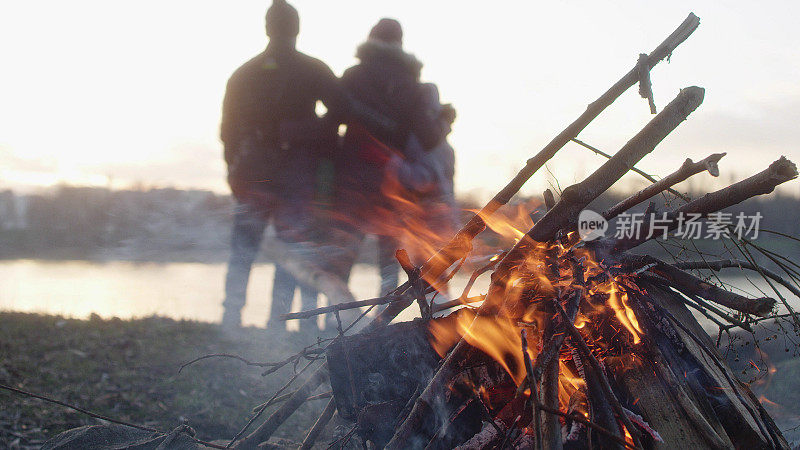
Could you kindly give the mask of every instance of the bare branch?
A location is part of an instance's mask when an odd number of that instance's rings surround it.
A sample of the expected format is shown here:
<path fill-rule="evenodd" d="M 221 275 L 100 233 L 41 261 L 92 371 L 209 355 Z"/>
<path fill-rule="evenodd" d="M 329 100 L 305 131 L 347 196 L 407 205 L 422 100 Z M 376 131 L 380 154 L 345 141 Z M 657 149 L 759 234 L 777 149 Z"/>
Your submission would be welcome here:
<path fill-rule="evenodd" d="M 560 201 L 526 234 L 534 242 L 545 242 L 551 240 L 559 230 L 576 221 L 579 212 L 621 178 L 645 156 L 654 150 L 657 145 L 695 110 L 703 102 L 704 90 L 698 87 L 689 87 L 681 90 L 677 97 L 671 102 L 609 160 L 583 181 L 564 190 Z"/>
<path fill-rule="evenodd" d="M 716 153 L 696 163 L 694 163 L 691 159 L 687 159 L 677 171 L 652 184 L 618 203 L 606 211 L 602 214 L 605 219 L 609 220 L 632 207 L 653 197 L 659 193 L 679 183 L 696 174 L 707 170 L 712 176 L 716 177 L 719 175 L 718 162 L 727 153 Z"/>
<path fill-rule="evenodd" d="M 778 274 L 766 268 L 758 266 L 747 261 L 732 259 L 727 260 L 705 261 L 684 262 L 671 264 L 680 269 L 697 270 L 706 269 L 718 271 L 724 268 L 737 268 L 763 272 L 763 274 L 782 285 L 800 299 L 800 290 Z"/>
<path fill-rule="evenodd" d="M 613 392 L 601 366 L 595 357 L 591 352 L 579 331 L 575 327 L 573 323 L 569 321 L 567 313 L 560 304 L 556 304 L 557 310 L 564 321 L 566 331 L 570 334 L 572 344 L 576 345 L 598 375 L 600 379 L 600 385 L 604 393 L 619 419 L 627 429 L 633 440 L 636 448 L 640 449 L 642 448 L 639 437 L 639 430 L 635 428 L 621 406 L 618 400 Z"/>
<path fill-rule="evenodd" d="M 738 311 L 763 317 L 769 314 L 776 304 L 776 300 L 768 297 L 751 299 L 710 284 L 678 268 L 652 257 L 644 255 L 626 255 L 620 255 L 619 259 L 628 267 L 642 267 L 651 266 L 649 270 L 670 280 L 675 288 L 690 296 L 698 296 Z"/>
<path fill-rule="evenodd" d="M 17 394 L 38 399 L 65 407 L 91 417 L 112 423 L 146 431 L 153 432 L 163 435 L 167 434 L 153 428 L 132 423 L 116 419 L 89 411 L 74 405 L 51 398 L 44 395 L 34 393 L 2 384 L 0 384 L 0 389 L 6 390 Z M 196 442 L 203 445 L 214 448 L 224 449 L 224 447 L 208 442 L 197 439 L 192 436 L 190 438 Z"/>
<path fill-rule="evenodd" d="M 763 171 L 720 190 L 710 193 L 668 213 L 667 220 L 664 225 L 669 231 L 678 227 L 680 217 L 686 217 L 691 214 L 698 214 L 703 217 L 711 213 L 719 211 L 753 197 L 773 192 L 776 186 L 796 178 L 798 174 L 797 168 L 794 163 L 782 156 Z M 612 253 L 619 253 L 633 248 L 653 238 L 653 234 L 648 231 L 634 237 L 618 239 L 608 238 L 596 241 L 592 244 L 605 249 Z"/>

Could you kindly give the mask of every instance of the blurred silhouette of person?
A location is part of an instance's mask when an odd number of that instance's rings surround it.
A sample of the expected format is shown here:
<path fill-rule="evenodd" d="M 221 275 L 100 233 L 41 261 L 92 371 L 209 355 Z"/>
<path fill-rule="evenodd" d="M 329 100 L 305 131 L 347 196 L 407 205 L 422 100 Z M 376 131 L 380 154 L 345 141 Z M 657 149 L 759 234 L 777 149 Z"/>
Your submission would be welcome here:
<path fill-rule="evenodd" d="M 414 133 L 410 135 L 402 154 L 393 154 L 387 165 L 385 180 L 394 180 L 399 183 L 406 200 L 418 204 L 417 210 L 420 214 L 419 220 L 429 229 L 430 246 L 437 249 L 444 245 L 457 231 L 458 221 L 454 189 L 455 159 L 455 151 L 445 137 L 450 133 L 455 117 L 455 109 L 449 104 L 441 105 L 437 86 L 432 83 L 423 83 L 420 87 L 420 108 L 423 114 L 437 119 L 442 127 L 444 136 L 434 148 L 426 149 Z M 416 265 L 421 265 L 430 255 L 422 254 L 412 255 L 412 262 Z"/>
<path fill-rule="evenodd" d="M 400 224 L 389 224 L 394 214 L 408 212 L 395 210 L 396 192 L 387 192 L 387 175 L 401 167 L 403 173 L 413 179 L 422 176 L 415 171 L 431 169 L 423 164 L 400 164 L 408 159 L 406 153 L 409 144 L 415 147 L 415 152 L 427 152 L 442 144 L 450 128 L 449 114 L 454 118 L 455 111 L 450 106 L 444 107 L 438 103 L 438 90 L 435 94 L 436 106 L 432 107 L 432 93 L 419 82 L 422 63 L 412 55 L 404 51 L 402 46 L 403 30 L 398 20 L 383 18 L 372 28 L 366 41 L 357 48 L 358 64 L 346 70 L 342 77 L 342 83 L 352 97 L 397 122 L 397 128 L 391 135 L 356 125 L 348 125 L 344 140 L 344 151 L 338 161 L 339 192 L 337 196 L 349 218 L 342 227 L 350 236 L 351 244 L 355 249 L 367 232 L 378 236 L 378 261 L 381 277 L 381 295 L 397 287 L 399 267 L 395 255 Z M 339 268 L 333 269 L 346 279 L 354 261 L 356 250 L 351 248 L 349 258 L 340 258 Z M 429 159 L 420 154 L 415 162 Z"/>
<path fill-rule="evenodd" d="M 266 49 L 236 70 L 228 81 L 223 106 L 221 132 L 230 188 L 237 202 L 233 223 L 230 258 L 226 277 L 223 325 L 229 327 L 241 326 L 241 310 L 245 304 L 249 275 L 269 220 L 273 223 L 278 238 L 289 243 L 304 257 L 313 256 L 313 218 L 311 203 L 315 193 L 317 163 L 322 149 L 335 141 L 338 122 L 354 117 L 374 129 L 388 133 L 396 125 L 350 101 L 332 71 L 323 62 L 299 52 L 295 47 L 300 24 L 297 10 L 283 0 L 275 0 L 266 13 L 266 33 L 270 40 Z M 289 312 L 297 283 L 291 274 L 276 263 L 269 327 L 285 328 L 278 320 L 280 315 Z M 316 307 L 317 291 L 301 284 L 300 289 L 304 310 Z M 317 100 L 324 102 L 329 112 L 327 120 L 320 120 L 315 111 Z M 314 326 L 310 321 L 303 321 L 300 326 Z"/>

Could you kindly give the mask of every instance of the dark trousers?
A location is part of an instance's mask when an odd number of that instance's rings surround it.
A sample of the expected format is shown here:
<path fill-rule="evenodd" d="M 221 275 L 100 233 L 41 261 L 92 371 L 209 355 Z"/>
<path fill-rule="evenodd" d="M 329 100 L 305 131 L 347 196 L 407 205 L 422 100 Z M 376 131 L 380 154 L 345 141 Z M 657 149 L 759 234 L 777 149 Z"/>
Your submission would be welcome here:
<path fill-rule="evenodd" d="M 224 311 L 223 321 L 239 322 L 241 311 L 246 302 L 247 287 L 252 266 L 259 250 L 268 221 L 271 216 L 275 216 L 275 225 L 278 237 L 295 234 L 287 229 L 292 226 L 301 226 L 303 221 L 297 222 L 298 217 L 290 211 L 282 211 L 280 207 L 265 208 L 250 202 L 239 202 L 234 213 L 231 241 L 231 252 L 225 284 L 225 299 L 223 303 Z M 276 264 L 272 293 L 271 309 L 268 327 L 282 328 L 284 324 L 278 319 L 281 314 L 290 312 L 292 302 L 298 283 L 291 274 Z M 317 290 L 300 285 L 302 309 L 312 309 L 317 307 Z M 302 324 L 313 327 L 313 323 Z"/>
<path fill-rule="evenodd" d="M 346 282 L 348 281 L 353 267 L 356 262 L 359 253 L 359 249 L 367 235 L 356 227 L 348 224 L 337 223 L 333 235 L 334 244 L 326 259 L 326 266 L 328 271 L 336 275 Z M 377 260 L 380 277 L 380 295 L 384 295 L 398 286 L 400 266 L 395 257 L 395 253 L 398 248 L 398 243 L 394 238 L 385 236 L 378 236 L 378 249 Z"/>

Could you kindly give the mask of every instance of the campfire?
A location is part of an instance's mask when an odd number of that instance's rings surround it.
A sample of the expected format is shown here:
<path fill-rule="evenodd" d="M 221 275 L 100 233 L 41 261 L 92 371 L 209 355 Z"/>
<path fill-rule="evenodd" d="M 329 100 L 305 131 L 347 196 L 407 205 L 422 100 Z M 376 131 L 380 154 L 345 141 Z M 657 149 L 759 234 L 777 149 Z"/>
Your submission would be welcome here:
<path fill-rule="evenodd" d="M 306 379 L 291 395 L 277 395 L 256 410 L 252 423 L 280 396 L 283 403 L 251 433 L 242 432 L 231 443 L 247 449 L 268 441 L 281 424 L 322 385 L 330 382 L 332 397 L 300 447 L 311 448 L 335 414 L 353 426 L 331 445 L 342 447 L 355 435 L 375 448 L 450 448 L 473 449 L 506 448 L 789 448 L 784 438 L 748 386 L 738 381 L 687 306 L 715 316 L 715 320 L 745 327 L 755 318 L 769 316 L 777 304 L 774 298 L 749 298 L 712 285 L 687 270 L 736 266 L 756 271 L 778 283 L 785 283 L 775 274 L 745 261 L 699 261 L 673 265 L 631 250 L 680 227 L 688 214 L 702 219 L 752 197 L 772 192 L 776 186 L 797 177 L 796 165 L 782 157 L 753 176 L 694 200 L 679 194 L 686 204 L 665 212 L 648 208 L 660 221 L 645 223 L 637 235 L 589 239 L 578 230 L 580 212 L 636 165 L 703 102 L 704 89 L 686 87 L 635 136 L 585 180 L 565 189 L 557 202 L 550 192 L 545 193 L 546 213 L 526 230 L 495 216 L 529 178 L 630 86 L 636 85 L 656 113 L 648 72 L 694 32 L 700 19 L 692 14 L 652 53 L 640 55 L 638 64 L 524 166 L 521 172 L 440 249 L 417 268 L 403 249 L 396 254 L 409 280 L 384 298 L 344 302 L 283 317 L 294 320 L 332 312 L 337 319 L 339 335 L 324 345 L 326 362 L 307 376 L 321 350 L 308 350 L 291 361 L 311 360 L 291 380 Z M 517 242 L 476 269 L 463 295 L 449 302 L 437 302 L 430 297 L 452 278 L 472 252 L 472 241 L 487 227 L 515 236 Z M 606 222 L 703 171 L 718 176 L 717 162 L 725 155 L 717 154 L 698 162 L 688 161 L 672 173 L 599 215 Z M 387 305 L 360 333 L 348 336 L 341 310 Z M 491 272 L 489 291 L 481 295 L 469 292 L 477 275 Z M 392 324 L 392 319 L 416 302 L 422 319 Z"/>

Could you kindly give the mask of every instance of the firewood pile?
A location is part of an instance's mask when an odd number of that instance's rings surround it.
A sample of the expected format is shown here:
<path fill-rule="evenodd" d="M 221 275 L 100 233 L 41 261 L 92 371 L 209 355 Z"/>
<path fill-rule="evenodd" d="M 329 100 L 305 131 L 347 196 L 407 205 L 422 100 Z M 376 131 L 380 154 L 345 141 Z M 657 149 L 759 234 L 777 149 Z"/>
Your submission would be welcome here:
<path fill-rule="evenodd" d="M 775 187 L 797 177 L 796 165 L 783 157 L 746 179 L 696 199 L 683 198 L 681 206 L 659 213 L 658 231 L 648 222 L 637 236 L 584 239 L 578 231 L 579 213 L 643 159 L 703 102 L 703 88 L 686 87 L 639 132 L 584 181 L 564 189 L 559 201 L 546 193 L 547 212 L 513 246 L 490 260 L 472 276 L 491 271 L 491 283 L 485 295 L 470 296 L 469 288 L 455 301 L 436 303 L 430 295 L 450 279 L 472 251 L 472 241 L 530 177 L 628 88 L 637 84 L 655 114 L 649 71 L 674 51 L 700 24 L 692 13 L 653 53 L 641 55 L 636 65 L 531 160 L 518 175 L 422 266 L 414 267 L 402 249 L 397 256 L 409 279 L 391 294 L 381 298 L 349 302 L 285 316 L 290 320 L 334 312 L 340 334 L 325 345 L 325 361 L 313 371 L 315 359 L 302 354 L 297 361 L 311 360 L 289 380 L 306 380 L 290 394 L 273 396 L 283 402 L 251 432 L 242 431 L 231 443 L 237 448 L 254 448 L 265 442 L 298 407 L 330 384 L 333 396 L 300 447 L 312 448 L 334 415 L 353 426 L 329 445 L 344 448 L 356 437 L 369 448 L 487 449 L 492 448 L 789 448 L 785 439 L 747 386 L 738 381 L 688 307 L 699 309 L 719 323 L 741 327 L 772 314 L 778 302 L 772 298 L 749 298 L 713 285 L 687 271 L 700 268 L 741 267 L 797 290 L 773 272 L 746 261 L 702 261 L 675 265 L 632 252 L 640 245 L 678 228 L 687 213 L 703 218 L 755 196 L 771 193 Z M 717 163 L 724 155 L 718 153 L 696 163 L 689 160 L 674 172 L 604 212 L 602 218 L 608 221 L 701 172 L 719 175 Z M 345 334 L 353 327 L 342 323 L 340 310 L 388 305 L 356 335 Z M 416 302 L 422 319 L 389 324 L 399 313 Z M 258 407 L 251 423 L 262 416 L 267 404 Z M 794 314 L 785 299 L 778 294 L 783 305 Z"/>

